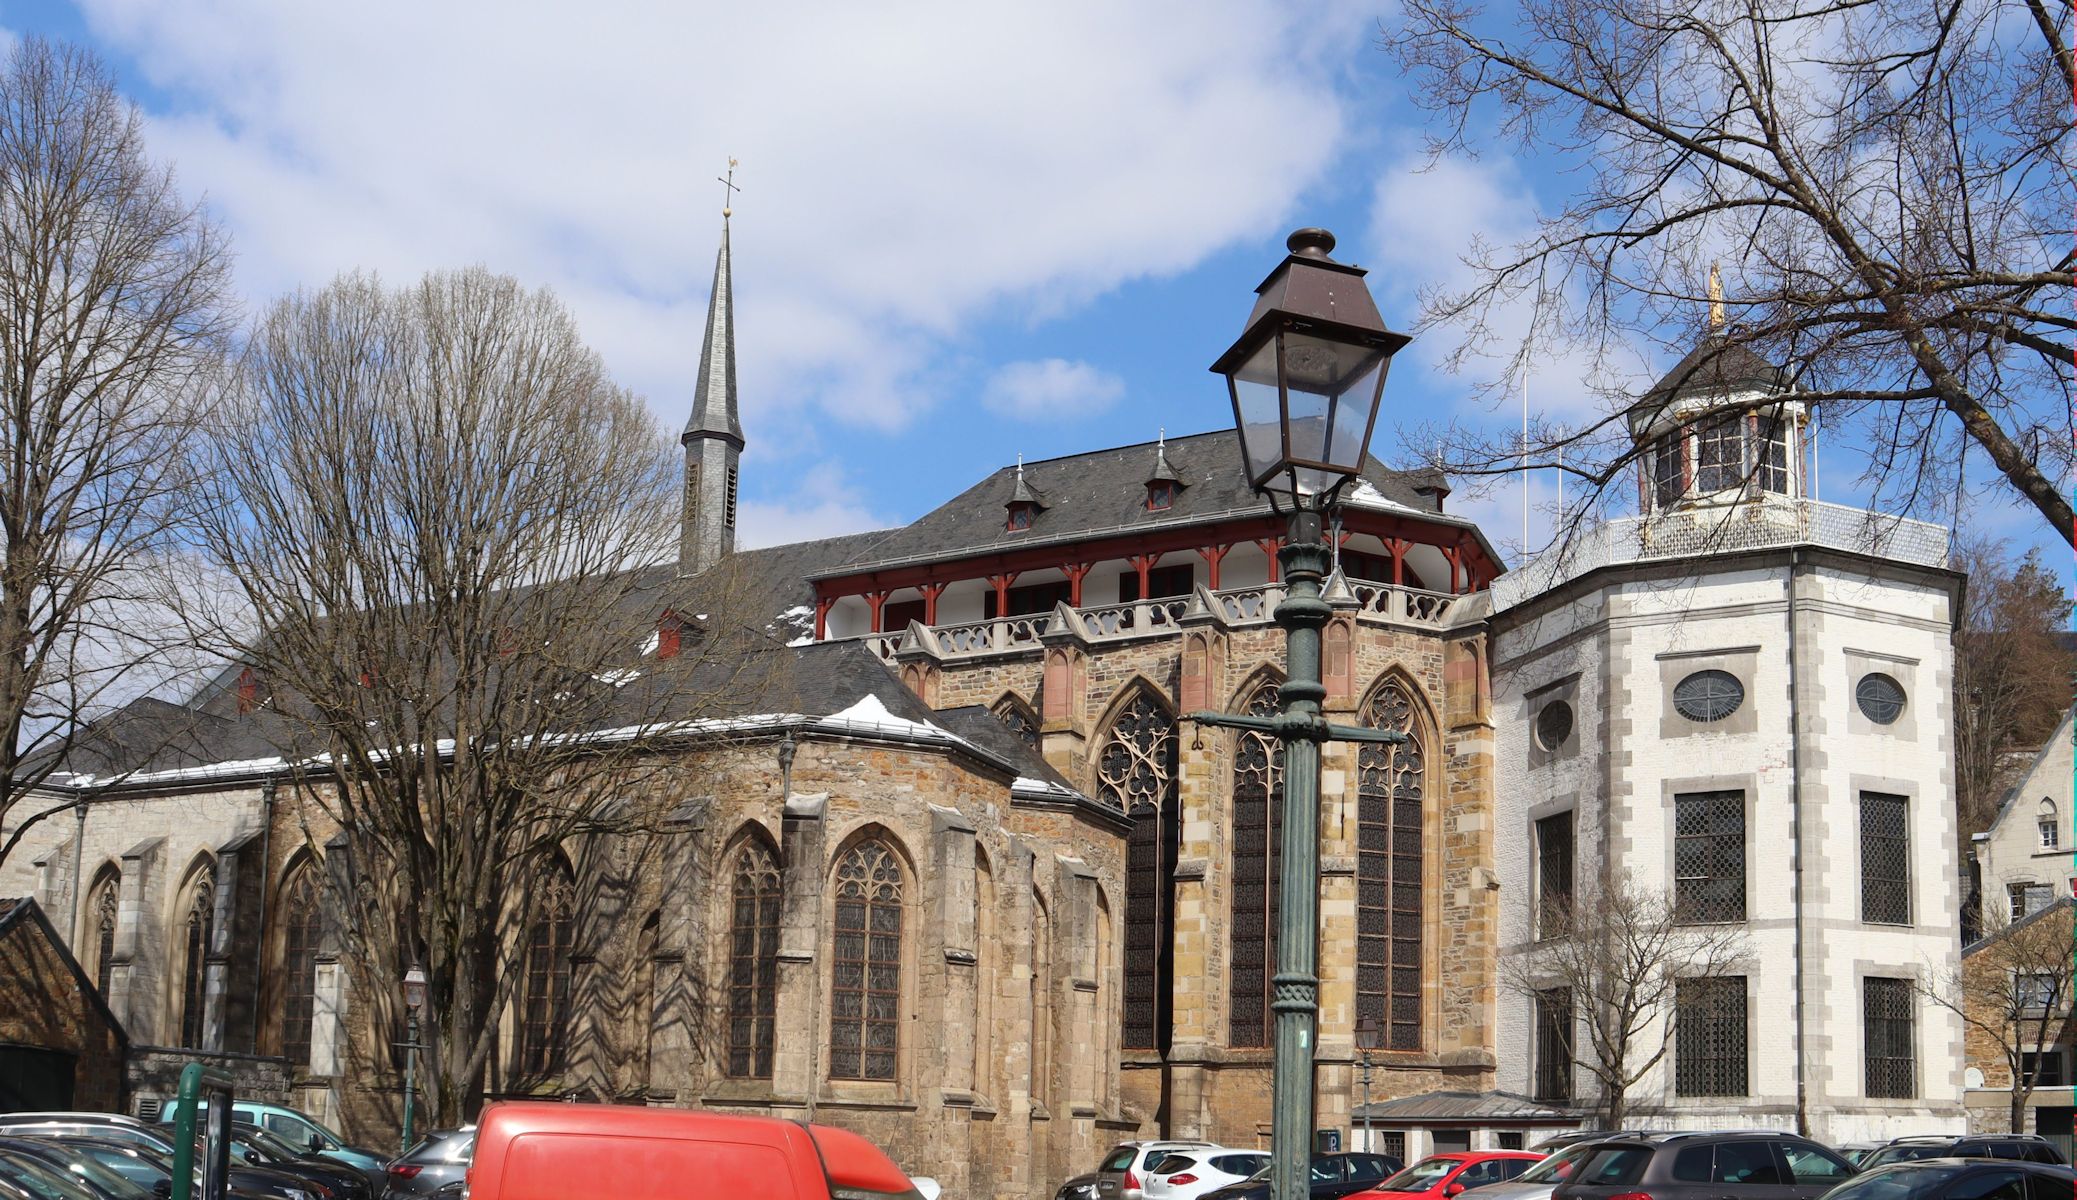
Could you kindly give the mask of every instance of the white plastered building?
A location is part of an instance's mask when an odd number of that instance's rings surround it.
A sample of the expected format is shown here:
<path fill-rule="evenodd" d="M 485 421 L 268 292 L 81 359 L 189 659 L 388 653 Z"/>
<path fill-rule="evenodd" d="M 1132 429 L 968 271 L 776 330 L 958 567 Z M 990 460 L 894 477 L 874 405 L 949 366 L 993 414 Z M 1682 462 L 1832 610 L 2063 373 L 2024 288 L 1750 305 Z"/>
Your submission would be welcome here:
<path fill-rule="evenodd" d="M 1628 1094 L 1639 1127 L 1796 1127 L 1831 1143 L 1962 1129 L 1962 1030 L 1958 1018 L 1920 998 L 1916 985 L 1953 969 L 1959 953 L 1949 694 L 1960 576 L 1948 568 L 1945 528 L 1817 502 L 1805 495 L 1807 410 L 1756 355 L 1712 336 L 1655 388 L 1631 430 L 1644 449 L 1639 516 L 1614 520 L 1494 583 L 1490 627 L 1497 755 L 1496 860 L 1504 896 L 1499 953 L 1504 964 L 1537 961 L 1541 906 L 1610 878 L 1671 898 L 1691 921 L 1737 926 L 1745 940 L 1741 973 L 1679 986 L 1689 1034 L 1671 1010 L 1645 1036 L 1647 1054 L 1668 1038 L 1667 1054 Z M 1498 999 L 1499 1089 L 1550 1102 L 1592 1105 L 1597 1082 L 1576 1060 L 1589 1051 L 1559 996 L 1503 983 Z M 1571 1036 L 1571 1064 L 1556 1039 Z"/>

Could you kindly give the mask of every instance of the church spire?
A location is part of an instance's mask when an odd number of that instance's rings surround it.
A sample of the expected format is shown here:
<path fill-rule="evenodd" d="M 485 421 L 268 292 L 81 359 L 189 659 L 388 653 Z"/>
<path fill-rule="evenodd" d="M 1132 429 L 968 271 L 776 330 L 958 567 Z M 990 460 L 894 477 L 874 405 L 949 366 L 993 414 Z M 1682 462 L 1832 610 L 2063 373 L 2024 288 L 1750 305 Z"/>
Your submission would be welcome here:
<path fill-rule="evenodd" d="M 739 458 L 744 445 L 738 410 L 735 363 L 729 219 L 732 209 L 726 205 L 690 418 L 681 437 L 686 456 L 680 554 L 680 572 L 689 575 L 703 571 L 735 549 Z M 728 178 L 721 179 L 732 194 L 737 189 L 731 180 L 736 162 L 731 158 Z"/>

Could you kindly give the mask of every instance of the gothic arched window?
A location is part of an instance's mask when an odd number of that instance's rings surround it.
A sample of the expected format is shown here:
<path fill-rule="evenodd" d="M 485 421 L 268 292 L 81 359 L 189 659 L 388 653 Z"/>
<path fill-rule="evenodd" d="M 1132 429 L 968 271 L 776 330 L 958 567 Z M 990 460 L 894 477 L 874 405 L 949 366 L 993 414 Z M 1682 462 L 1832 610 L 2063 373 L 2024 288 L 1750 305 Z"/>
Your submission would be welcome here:
<path fill-rule="evenodd" d="M 94 948 L 95 985 L 105 1000 L 111 983 L 119 909 L 119 875 L 107 873 L 95 883 L 89 906 L 94 922 L 92 944 Z"/>
<path fill-rule="evenodd" d="M 1234 1047 L 1267 1047 L 1271 1025 L 1271 987 L 1277 950 L 1279 860 L 1281 840 L 1282 752 L 1277 740 L 1258 733 L 1242 732 L 1235 742 L 1232 787 L 1233 885 L 1231 911 L 1229 1044 Z M 1253 716 L 1275 716 L 1279 702 L 1277 685 L 1266 682 L 1251 693 L 1243 711 Z"/>
<path fill-rule="evenodd" d="M 315 987 L 315 968 L 321 930 L 321 914 L 316 871 L 306 864 L 295 873 L 284 893 L 281 911 L 283 931 L 280 1045 L 282 1054 L 295 1066 L 306 1066 L 310 1063 Z"/>
<path fill-rule="evenodd" d="M 538 1077 L 563 1070 L 571 978 L 571 954 L 574 937 L 574 885 L 567 867 L 559 862 L 550 867 L 544 891 L 527 935 L 520 1054 L 521 1074 Z"/>
<path fill-rule="evenodd" d="M 1020 698 L 1013 695 L 1006 695 L 993 706 L 991 711 L 1011 732 L 1030 747 L 1037 749 L 1039 745 L 1039 722 L 1031 710 Z"/>
<path fill-rule="evenodd" d="M 1421 1042 L 1422 911 L 1424 752 L 1411 698 L 1403 685 L 1393 680 L 1375 691 L 1362 712 L 1362 724 L 1407 733 L 1410 740 L 1400 745 L 1363 745 L 1359 755 L 1357 901 L 1357 976 L 1355 1020 L 1372 1017 L 1384 1033 L 1383 1047 L 1394 1050 L 1419 1049 Z"/>
<path fill-rule="evenodd" d="M 777 985 L 777 958 L 782 882 L 777 860 L 763 843 L 747 840 L 734 858 L 731 894 L 727 1075 L 740 1078 L 768 1078 L 772 1077 Z"/>
<path fill-rule="evenodd" d="M 1177 744 L 1173 717 L 1144 690 L 1132 698 L 1116 716 L 1098 757 L 1098 790 L 1100 798 L 1124 810 L 1133 821 L 1127 844 L 1127 887 L 1124 940 L 1123 1049 L 1167 1050 L 1172 1021 L 1174 874 L 1180 851 L 1180 820 L 1177 797 Z"/>
<path fill-rule="evenodd" d="M 835 874 L 835 928 L 831 1003 L 830 1076 L 835 1079 L 894 1080 L 897 1076 L 901 998 L 901 946 L 903 930 L 903 875 L 899 859 L 888 843 L 871 837 L 850 848 L 838 861 Z"/>
<path fill-rule="evenodd" d="M 184 918 L 183 933 L 181 1047 L 193 1049 L 203 1048 L 206 995 L 206 962 L 212 935 L 215 894 L 214 868 L 203 868 L 192 883 Z"/>

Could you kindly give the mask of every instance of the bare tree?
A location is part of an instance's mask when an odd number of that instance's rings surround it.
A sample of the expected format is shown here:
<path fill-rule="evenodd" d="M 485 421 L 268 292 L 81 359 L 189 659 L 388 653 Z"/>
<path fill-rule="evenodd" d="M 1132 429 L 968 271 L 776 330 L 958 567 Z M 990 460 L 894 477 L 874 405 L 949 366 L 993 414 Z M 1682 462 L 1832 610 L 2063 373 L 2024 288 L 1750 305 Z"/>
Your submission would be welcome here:
<path fill-rule="evenodd" d="M 2074 606 L 2058 577 L 2041 564 L 2038 551 L 2029 551 L 2015 561 L 2001 542 L 1964 541 L 1957 547 L 1956 564 L 1969 573 L 1969 585 L 1956 637 L 1954 690 L 1957 800 L 1963 837 L 1989 828 L 2010 778 L 2003 768 L 2009 754 L 2034 751 L 2052 735 L 2071 701 L 2073 673 L 2077 660 L 2061 639 Z"/>
<path fill-rule="evenodd" d="M 1558 929 L 1527 953 L 1503 959 L 1502 978 L 1510 990 L 1533 1000 L 1559 993 L 1572 1013 L 1571 1059 L 1595 1081 L 1597 1113 L 1606 1129 L 1622 1129 L 1632 1109 L 1631 1090 L 1661 1063 L 1675 1046 L 1675 999 L 1682 984 L 1742 973 L 1746 946 L 1741 925 L 1687 923 L 1669 895 L 1623 880 L 1582 889 L 1557 916 Z"/>
<path fill-rule="evenodd" d="M 1464 335 L 1453 364 L 1500 350 L 1513 357 L 1493 389 L 1508 389 L 1544 347 L 1563 346 L 1604 365 L 1656 343 L 1680 353 L 1703 343 L 1710 262 L 1723 259 L 1730 320 L 1689 374 L 1706 383 L 1745 349 L 1784 369 L 1788 384 L 1822 406 L 1829 438 L 1866 446 L 1866 479 L 1880 500 L 1951 513 L 1965 455 L 1981 454 L 2003 487 L 2070 540 L 2071 426 L 2071 173 L 2066 155 L 2071 119 L 2070 5 L 2018 0 L 1526 0 L 1516 8 L 1516 36 L 1463 0 L 1404 0 L 1405 22 L 1388 36 L 1418 103 L 1434 113 L 1431 151 L 1475 153 L 1489 138 L 1574 168 L 1581 185 L 1520 245 L 1475 247 L 1469 287 L 1425 297 L 1423 324 L 1456 326 Z M 1575 480 L 1573 516 L 1593 508 L 1639 457 L 1627 427 L 1657 414 L 1667 395 L 1643 397 L 1611 368 L 1606 416 L 1580 427 L 1534 429 L 1528 444 L 1460 429 L 1441 434 L 1446 467 L 1473 476 L 1553 465 Z M 1496 347 L 1496 316 L 1518 304 L 1533 307 L 1531 338 Z"/>
<path fill-rule="evenodd" d="M 1985 1035 L 1970 1044 L 1995 1046 L 2009 1078 L 2009 1130 L 2025 1133 L 2025 1108 L 2038 1083 L 2038 1072 L 2028 1069 L 2038 1053 L 2060 1049 L 2071 1034 L 2071 1005 L 2077 997 L 2077 955 L 2073 955 L 2073 902 L 2066 899 L 2018 920 L 2000 919 L 1995 930 L 1965 950 L 1959 967 L 1930 974 L 1921 988 L 1930 1001 L 1956 1014 L 1966 1027 Z"/>
<path fill-rule="evenodd" d="M 640 399 L 615 385 L 554 297 L 475 269 L 392 290 L 361 276 L 279 303 L 254 329 L 197 472 L 212 501 L 200 525 L 203 556 L 238 585 L 238 606 L 216 628 L 263 720 L 308 768 L 298 790 L 309 810 L 312 840 L 341 837 L 347 862 L 331 870 L 374 1049 L 400 1032 L 396 982 L 414 962 L 429 976 L 426 1088 L 432 1119 L 451 1124 L 474 1111 L 521 973 L 518 963 L 562 853 L 582 862 L 587 837 L 641 828 L 657 771 L 659 737 L 745 684 L 741 667 L 769 640 L 747 622 L 739 639 L 724 617 L 726 570 L 716 567 L 673 617 L 676 547 L 679 486 L 672 449 Z"/>
<path fill-rule="evenodd" d="M 71 805 L 37 790 L 59 769 L 83 724 L 143 687 L 164 650 L 141 615 L 162 597 L 154 562 L 167 547 L 180 511 L 180 447 L 198 417 L 196 380 L 218 355 L 225 326 L 226 245 L 200 211 L 178 199 L 169 173 L 147 161 L 139 117 L 94 57 L 72 48 L 29 37 L 16 44 L 0 72 L 0 433 L 0 863 L 37 822 Z"/>

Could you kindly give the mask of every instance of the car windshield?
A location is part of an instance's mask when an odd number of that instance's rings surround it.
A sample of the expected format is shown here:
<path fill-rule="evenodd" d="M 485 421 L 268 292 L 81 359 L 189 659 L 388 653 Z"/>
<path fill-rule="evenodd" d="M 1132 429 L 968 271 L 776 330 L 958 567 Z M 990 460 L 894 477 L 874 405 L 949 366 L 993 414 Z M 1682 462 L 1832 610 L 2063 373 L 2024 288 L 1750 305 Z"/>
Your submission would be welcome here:
<path fill-rule="evenodd" d="M 1886 1165 L 1947 1156 L 1951 1153 L 1951 1143 L 1937 1142 L 1933 1143 L 1907 1143 L 1890 1145 L 1875 1151 L 1867 1157 L 1863 1166 L 1869 1168 Z"/>
<path fill-rule="evenodd" d="M 1594 1148 L 1592 1142 L 1582 1142 L 1559 1150 L 1533 1165 L 1516 1178 L 1519 1182 L 1532 1183 L 1562 1181 L 1570 1172 L 1570 1168 Z"/>
<path fill-rule="evenodd" d="M 128 1177 L 94 1159 L 78 1154 L 67 1154 L 64 1169 L 84 1180 L 100 1191 L 117 1200 L 148 1200 L 153 1194 L 152 1188 Z"/>
<path fill-rule="evenodd" d="M 1940 1193 L 1958 1169 L 1953 1165 L 1928 1163 L 1923 1165 L 1904 1165 L 1870 1170 L 1843 1183 L 1826 1193 L 1826 1200 L 1917 1200 Z"/>
<path fill-rule="evenodd" d="M 239 1128 L 236 1135 L 238 1139 L 251 1145 L 274 1158 L 291 1160 L 303 1157 L 308 1152 L 290 1144 L 287 1140 L 275 1134 L 257 1127 L 248 1126 Z"/>
<path fill-rule="evenodd" d="M 1444 1158 L 1429 1158 L 1403 1170 L 1380 1183 L 1375 1190 L 1386 1191 L 1422 1191 L 1432 1187 L 1460 1165 L 1461 1160 Z"/>
<path fill-rule="evenodd" d="M 9 1178 L 43 1200 L 101 1200 L 90 1187 L 59 1169 L 21 1152 L 0 1151 L 0 1177 Z"/>

